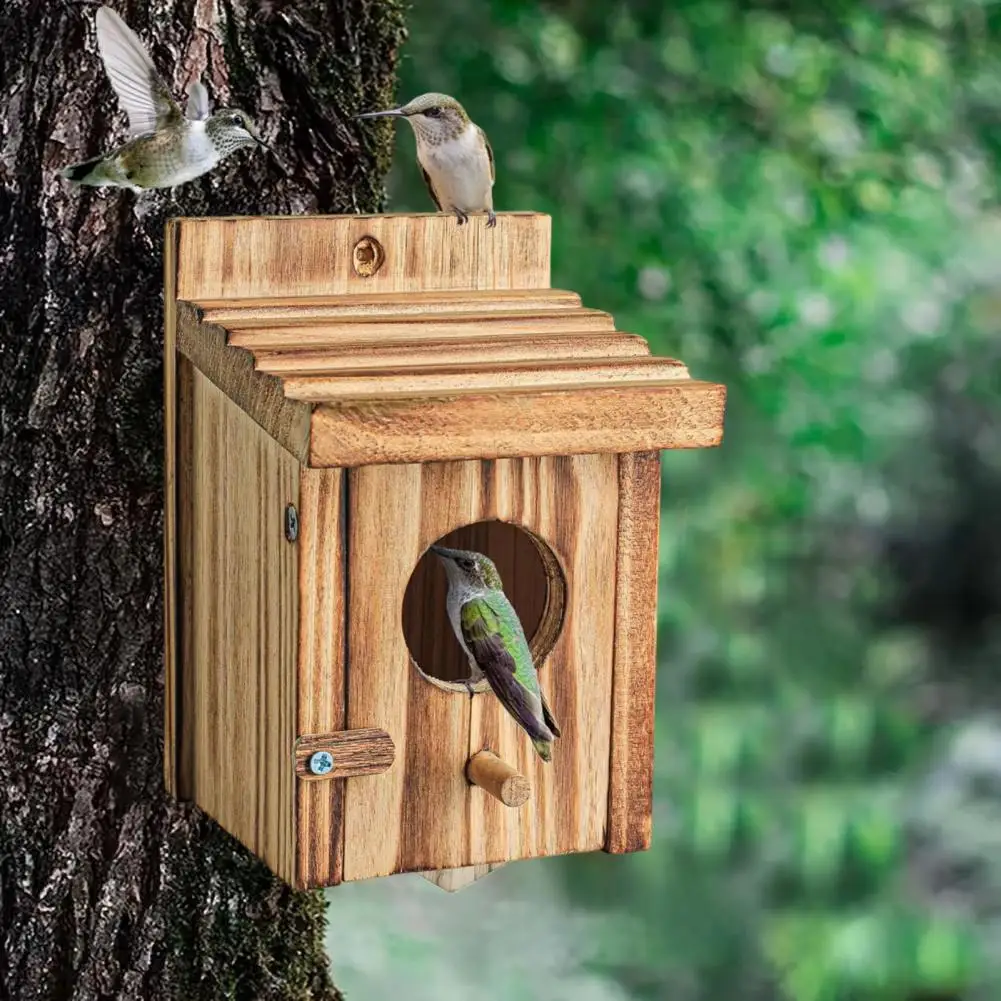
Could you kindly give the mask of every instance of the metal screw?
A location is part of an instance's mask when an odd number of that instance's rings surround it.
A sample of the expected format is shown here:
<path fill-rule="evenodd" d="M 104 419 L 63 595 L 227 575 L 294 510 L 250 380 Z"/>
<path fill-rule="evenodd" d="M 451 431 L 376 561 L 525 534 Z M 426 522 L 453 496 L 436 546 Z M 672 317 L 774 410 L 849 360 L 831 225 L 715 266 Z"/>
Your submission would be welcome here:
<path fill-rule="evenodd" d="M 294 505 L 288 504 L 285 510 L 285 533 L 286 539 L 290 542 L 295 542 L 298 536 L 299 528 L 299 524 L 297 512 Z"/>
<path fill-rule="evenodd" d="M 356 244 L 353 250 L 352 259 L 353 270 L 359 277 L 366 278 L 375 274 L 382 266 L 385 260 L 385 252 L 378 240 L 370 236 L 363 236 Z"/>
<path fill-rule="evenodd" d="M 309 760 L 309 769 L 312 774 L 321 775 L 325 774 L 331 771 L 334 764 L 333 757 L 328 751 L 318 751 L 313 754 Z"/>

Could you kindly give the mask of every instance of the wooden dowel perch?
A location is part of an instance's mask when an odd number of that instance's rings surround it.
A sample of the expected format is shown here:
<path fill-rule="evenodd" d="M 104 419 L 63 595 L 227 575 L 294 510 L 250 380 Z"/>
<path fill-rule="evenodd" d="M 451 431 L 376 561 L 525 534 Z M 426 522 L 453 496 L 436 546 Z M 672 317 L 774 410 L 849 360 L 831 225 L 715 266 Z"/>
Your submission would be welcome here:
<path fill-rule="evenodd" d="M 529 780 L 489 750 L 483 750 L 470 757 L 466 767 L 466 774 L 469 781 L 481 788 L 509 807 L 518 807 L 524 804 L 529 797 L 531 790 Z"/>

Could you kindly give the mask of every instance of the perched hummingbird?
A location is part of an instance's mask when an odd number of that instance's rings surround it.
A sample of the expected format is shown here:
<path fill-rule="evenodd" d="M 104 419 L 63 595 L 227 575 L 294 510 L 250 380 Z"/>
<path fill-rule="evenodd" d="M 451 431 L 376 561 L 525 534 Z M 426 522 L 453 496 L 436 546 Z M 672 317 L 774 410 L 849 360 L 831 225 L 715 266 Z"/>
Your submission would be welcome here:
<path fill-rule="evenodd" d="M 483 130 L 471 121 L 462 106 L 451 96 L 428 92 L 395 109 L 365 113 L 354 118 L 401 117 L 408 121 L 415 134 L 418 161 L 430 195 L 439 210 L 454 213 L 460 225 L 468 221 L 469 213 L 486 212 L 488 228 L 497 225 L 492 203 L 492 188 L 495 177 L 495 167 L 492 149 Z"/>
<path fill-rule="evenodd" d="M 479 553 L 431 546 L 430 550 L 443 562 L 449 584 L 447 603 L 448 613 L 456 636 L 469 660 L 472 675 L 465 683 L 472 693 L 472 685 L 485 676 L 492 690 L 508 712 L 528 734 L 539 756 L 545 761 L 551 761 L 553 740 L 561 734 L 543 695 L 522 626 L 515 610 L 503 591 L 503 585 L 494 563 L 487 557 Z"/>
<path fill-rule="evenodd" d="M 129 118 L 131 139 L 109 153 L 62 169 L 61 176 L 82 185 L 126 187 L 134 191 L 177 186 L 201 176 L 242 146 L 265 145 L 255 134 L 249 115 L 235 108 L 210 114 L 207 90 L 199 80 L 189 90 L 186 116 L 175 102 L 138 37 L 113 10 L 102 6 L 96 13 L 97 42 L 105 69 L 121 104 Z"/>

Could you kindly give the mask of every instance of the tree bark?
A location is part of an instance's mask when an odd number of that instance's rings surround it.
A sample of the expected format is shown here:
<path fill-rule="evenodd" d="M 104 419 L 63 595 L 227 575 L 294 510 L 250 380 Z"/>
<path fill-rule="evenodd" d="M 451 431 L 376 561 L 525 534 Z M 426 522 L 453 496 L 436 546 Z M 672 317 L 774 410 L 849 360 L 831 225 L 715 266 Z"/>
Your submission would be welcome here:
<path fill-rule="evenodd" d="M 93 6 L 64 0 L 6 0 L 0 12 L 0 694 L 0 999 L 323 999 L 337 997 L 322 949 L 323 907 L 321 895 L 294 893 L 195 808 L 168 800 L 162 786 L 163 646 L 162 613 L 162 264 L 164 224 L 168 216 L 375 211 L 382 205 L 389 131 L 355 130 L 350 114 L 390 104 L 397 51 L 404 34 L 399 0 L 151 0 L 111 3 L 145 42 L 167 83 L 182 101 L 187 84 L 202 73 L 215 105 L 246 109 L 277 154 L 239 151 L 209 175 L 176 191 L 144 194 L 141 219 L 129 191 L 72 188 L 57 169 L 124 140 L 125 123 L 96 52 Z"/>

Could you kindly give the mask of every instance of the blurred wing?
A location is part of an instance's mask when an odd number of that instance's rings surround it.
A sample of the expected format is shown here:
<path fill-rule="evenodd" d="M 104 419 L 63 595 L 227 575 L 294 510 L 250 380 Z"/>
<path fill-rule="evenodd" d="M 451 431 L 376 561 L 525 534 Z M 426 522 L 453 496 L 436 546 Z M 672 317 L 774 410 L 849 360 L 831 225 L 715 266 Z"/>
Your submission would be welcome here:
<path fill-rule="evenodd" d="M 186 116 L 189 120 L 204 120 L 208 118 L 210 113 L 208 91 L 199 79 L 193 83 L 188 92 L 188 98 Z"/>
<path fill-rule="evenodd" d="M 477 126 L 479 133 L 483 140 L 489 160 L 491 184 L 495 181 L 495 163 L 492 148 L 483 130 Z"/>
<path fill-rule="evenodd" d="M 543 707 L 534 677 L 534 672 L 526 647 L 525 656 L 528 667 L 520 669 L 504 641 L 509 640 L 513 631 L 510 617 L 515 615 L 514 610 L 495 609 L 487 598 L 475 598 L 463 604 L 460 613 L 460 622 L 464 641 L 497 697 L 514 719 L 535 739 L 549 739 L 550 733 L 543 722 Z"/>
<path fill-rule="evenodd" d="M 427 172 L 422 166 L 421 168 L 422 175 L 429 193 L 439 211 L 443 211 L 442 206 L 432 184 L 430 177 Z"/>
<path fill-rule="evenodd" d="M 181 111 L 158 74 L 154 64 L 139 39 L 118 15 L 108 7 L 100 7 L 96 15 L 97 37 L 98 45 L 107 74 L 121 104 L 128 115 L 131 135 L 153 132 L 166 125 L 179 123 L 182 117 Z"/>

